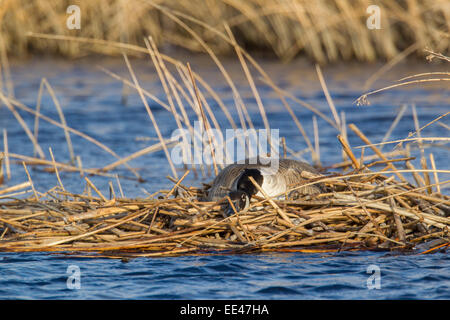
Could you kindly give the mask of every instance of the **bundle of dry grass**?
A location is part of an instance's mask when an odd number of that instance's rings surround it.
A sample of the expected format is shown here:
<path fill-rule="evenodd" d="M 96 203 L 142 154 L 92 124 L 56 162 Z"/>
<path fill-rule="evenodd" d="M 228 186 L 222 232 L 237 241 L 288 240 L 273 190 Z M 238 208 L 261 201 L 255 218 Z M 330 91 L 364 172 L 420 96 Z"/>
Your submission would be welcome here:
<path fill-rule="evenodd" d="M 310 178 L 309 184 L 321 183 L 326 186 L 327 192 L 313 197 L 297 200 L 278 200 L 267 198 L 254 198 L 247 212 L 239 212 L 227 217 L 223 215 L 223 206 L 227 199 L 215 203 L 198 201 L 208 188 L 187 187 L 181 183 L 188 173 L 178 180 L 171 178 L 175 184 L 171 190 L 160 190 L 158 194 L 146 199 L 134 199 L 116 198 L 113 190 L 110 201 L 87 179 L 88 185 L 97 193 L 71 194 L 59 186 L 39 196 L 2 202 L 0 206 L 0 250 L 11 252 L 34 251 L 61 252 L 114 258 L 167 256 L 185 254 L 228 254 L 273 251 L 332 252 L 344 250 L 413 250 L 416 245 L 435 239 L 427 253 L 450 244 L 449 228 L 450 224 L 450 197 L 432 192 L 434 184 L 416 188 L 402 178 L 402 170 L 387 171 L 372 171 L 368 168 L 377 163 L 392 166 L 392 159 L 361 166 L 357 161 L 353 172 Z M 32 187 L 32 182 L 0 190 L 0 198 L 11 198 L 18 190 Z M 403 158 L 394 161 L 410 161 Z"/>
<path fill-rule="evenodd" d="M 369 16 L 367 9 L 374 2 L 367 0 L 344 1 L 338 0 L 323 0 L 319 1 L 299 0 L 276 1 L 270 0 L 233 1 L 217 0 L 192 0 L 188 1 L 172 0 L 135 0 L 131 1 L 115 0 L 106 1 L 100 0 L 33 1 L 23 0 L 9 0 L 0 2 L 1 22 L 0 42 L 10 55 L 20 56 L 29 53 L 54 53 L 69 56 L 82 56 L 86 48 L 104 54 L 120 54 L 119 50 L 109 47 L 99 46 L 87 47 L 81 43 L 48 41 L 28 36 L 28 32 L 65 36 L 74 36 L 142 45 L 145 37 L 152 36 L 158 45 L 169 43 L 197 51 L 204 51 L 203 46 L 192 36 L 191 31 L 195 32 L 217 53 L 233 53 L 235 49 L 214 33 L 210 28 L 225 32 L 225 24 L 229 26 L 242 46 L 261 49 L 275 54 L 286 61 L 299 54 L 306 55 L 319 62 L 355 59 L 366 61 L 392 58 L 405 49 L 410 52 L 427 46 L 448 54 L 449 40 L 445 35 L 449 30 L 448 0 L 377 1 L 380 11 L 380 30 L 368 29 L 366 23 Z M 66 27 L 68 5 L 79 5 L 81 12 L 81 30 L 71 30 Z"/>

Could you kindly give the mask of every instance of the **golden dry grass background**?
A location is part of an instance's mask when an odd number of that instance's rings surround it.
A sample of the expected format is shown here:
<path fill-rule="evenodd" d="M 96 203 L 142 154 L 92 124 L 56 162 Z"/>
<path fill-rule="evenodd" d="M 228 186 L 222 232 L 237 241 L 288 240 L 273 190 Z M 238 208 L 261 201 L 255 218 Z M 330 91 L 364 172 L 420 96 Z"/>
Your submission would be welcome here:
<path fill-rule="evenodd" d="M 54 54 L 73 57 L 84 55 L 93 51 L 110 54 L 118 54 L 117 50 L 110 47 L 88 45 L 74 41 L 57 41 L 28 36 L 28 32 L 84 37 L 137 44 L 143 44 L 143 38 L 151 34 L 159 47 L 165 44 L 175 44 L 193 50 L 202 51 L 201 45 L 178 23 L 168 16 L 168 12 L 194 31 L 218 54 L 235 53 L 233 48 L 201 23 L 226 33 L 224 23 L 229 25 L 239 44 L 245 47 L 272 53 L 285 61 L 299 55 L 305 55 L 320 63 L 347 60 L 369 61 L 390 59 L 407 48 L 418 49 L 418 54 L 423 54 L 420 49 L 427 47 L 445 54 L 449 54 L 450 0 L 381 0 L 377 1 L 359 0 L 163 0 L 5 0 L 0 3 L 1 35 L 0 40 L 9 56 L 23 57 L 31 53 Z M 81 30 L 70 30 L 66 27 L 67 7 L 73 3 L 81 7 Z M 381 8 L 381 30 L 369 30 L 365 24 L 369 14 L 365 11 L 373 3 Z M 162 5 L 169 11 L 160 10 Z"/>

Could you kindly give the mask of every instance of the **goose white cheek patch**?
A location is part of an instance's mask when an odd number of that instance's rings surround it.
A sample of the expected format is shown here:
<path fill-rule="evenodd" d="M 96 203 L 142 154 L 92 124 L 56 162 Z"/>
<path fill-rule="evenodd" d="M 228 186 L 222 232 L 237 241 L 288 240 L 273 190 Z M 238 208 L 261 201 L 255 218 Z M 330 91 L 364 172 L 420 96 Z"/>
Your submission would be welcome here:
<path fill-rule="evenodd" d="M 263 176 L 263 183 L 261 187 L 264 191 L 269 197 L 273 197 L 281 194 L 285 192 L 286 190 L 285 184 L 281 181 L 275 175 L 277 171 L 275 171 L 269 168 L 261 168 L 260 171 Z M 257 192 L 257 196 L 265 197 L 260 193 L 262 192 Z M 280 198 L 284 196 L 281 196 L 277 198 Z"/>

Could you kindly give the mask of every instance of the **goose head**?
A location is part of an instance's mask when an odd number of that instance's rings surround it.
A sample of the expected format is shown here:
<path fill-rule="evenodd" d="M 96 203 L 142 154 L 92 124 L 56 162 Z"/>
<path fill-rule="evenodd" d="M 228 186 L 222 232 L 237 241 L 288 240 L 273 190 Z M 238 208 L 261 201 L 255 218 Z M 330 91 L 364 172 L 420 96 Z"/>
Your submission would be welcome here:
<path fill-rule="evenodd" d="M 263 182 L 263 177 L 261 173 L 258 169 L 246 169 L 242 174 L 239 179 L 236 186 L 236 190 L 230 192 L 229 196 L 237 212 L 247 210 L 250 204 L 250 200 L 252 196 L 258 193 L 258 191 L 254 184 L 250 181 L 249 177 L 253 177 L 254 180 L 261 186 Z M 224 212 L 228 215 L 234 214 L 234 210 L 230 204 Z"/>
<path fill-rule="evenodd" d="M 241 190 L 237 190 L 235 191 L 231 191 L 228 196 L 233 204 L 233 205 L 237 212 L 243 211 L 247 210 L 250 204 L 250 199 L 249 195 L 245 192 Z M 234 209 L 231 205 L 227 205 L 225 212 L 226 215 L 231 215 L 235 213 Z"/>
<path fill-rule="evenodd" d="M 258 193 L 258 189 L 256 187 L 252 182 L 249 177 L 252 177 L 259 186 L 262 186 L 264 178 L 259 169 L 248 169 L 244 170 L 237 183 L 237 190 L 240 191 L 246 192 L 249 196 L 250 197 Z"/>

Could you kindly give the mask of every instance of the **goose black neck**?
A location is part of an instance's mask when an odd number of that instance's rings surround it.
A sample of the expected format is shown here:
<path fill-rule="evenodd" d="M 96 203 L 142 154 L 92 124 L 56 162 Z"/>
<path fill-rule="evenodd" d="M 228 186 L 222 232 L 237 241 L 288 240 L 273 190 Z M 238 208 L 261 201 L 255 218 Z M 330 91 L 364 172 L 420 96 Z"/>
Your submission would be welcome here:
<path fill-rule="evenodd" d="M 257 189 L 249 178 L 250 177 L 251 177 L 261 186 L 263 182 L 263 177 L 261 173 L 258 169 L 246 169 L 241 176 L 237 184 L 237 190 L 239 190 L 245 192 L 250 197 L 256 194 L 258 191 Z"/>

